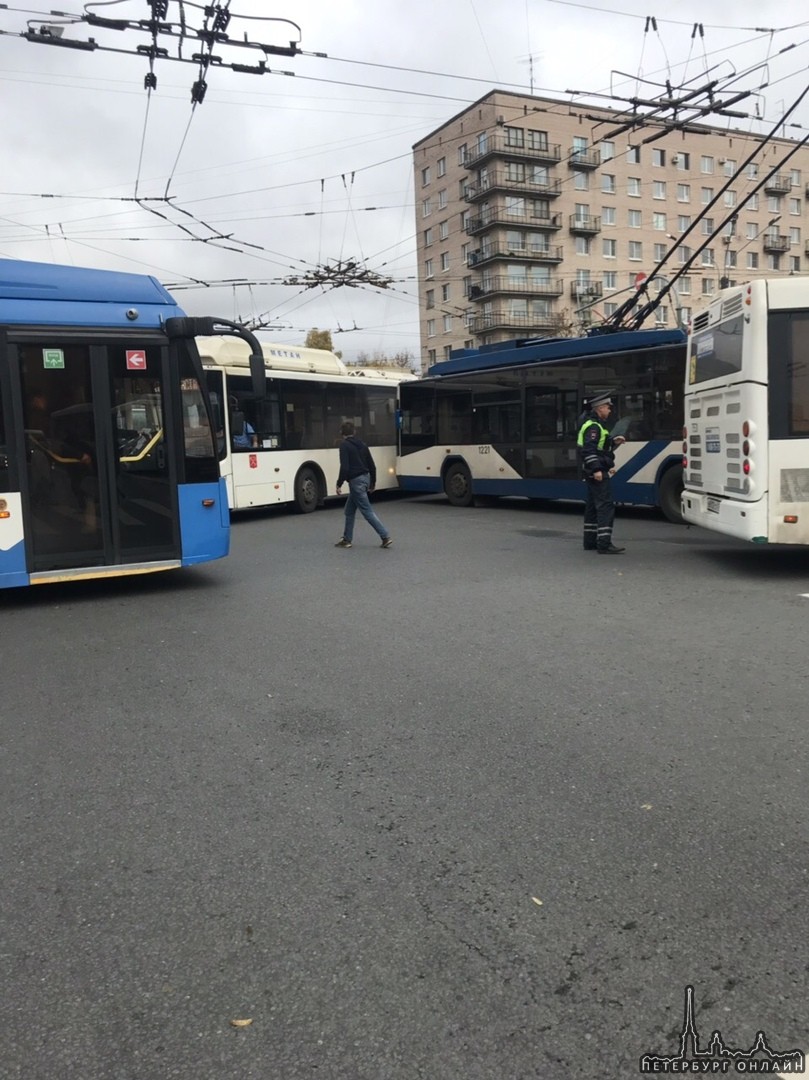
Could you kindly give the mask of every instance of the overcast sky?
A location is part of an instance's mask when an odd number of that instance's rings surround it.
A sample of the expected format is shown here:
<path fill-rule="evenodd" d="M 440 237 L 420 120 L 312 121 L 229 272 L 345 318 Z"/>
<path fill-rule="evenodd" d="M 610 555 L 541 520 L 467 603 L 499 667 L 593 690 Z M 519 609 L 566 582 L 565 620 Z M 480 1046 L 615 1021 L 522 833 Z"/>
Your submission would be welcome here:
<path fill-rule="evenodd" d="M 211 65 L 204 100 L 191 110 L 191 87 L 199 76 L 198 64 L 156 61 L 157 90 L 144 90 L 149 59 L 99 49 L 91 52 L 32 43 L 18 36 L 28 28 L 68 22 L 34 6 L 0 10 L 0 146 L 0 256 L 152 273 L 171 288 L 189 313 L 248 319 L 260 316 L 273 327 L 259 335 L 272 342 L 301 343 L 311 326 L 329 330 L 348 361 L 360 351 L 419 354 L 411 145 L 494 87 L 540 94 L 570 100 L 570 93 L 636 93 L 635 76 L 684 82 L 712 67 L 714 74 L 738 73 L 744 89 L 770 81 L 756 101 L 763 119 L 749 127 L 762 134 L 808 85 L 809 13 L 804 0 L 682 0 L 655 8 L 649 0 L 496 0 L 288 0 L 231 0 L 230 38 L 279 45 L 296 42 L 305 55 L 267 57 L 272 73 L 259 77 Z M 393 281 L 389 288 L 308 288 L 283 282 L 339 260 L 352 260 Z M 80 22 L 64 26 L 62 38 L 133 52 L 152 41 L 148 33 L 110 30 Z M 107 19 L 148 20 L 150 8 L 137 0 L 107 1 L 86 8 Z M 224 62 L 256 65 L 264 55 L 254 49 L 214 47 Z M 187 24 L 202 26 L 202 6 L 184 4 Z M 179 23 L 180 5 L 170 0 L 167 19 Z M 176 54 L 177 40 L 160 39 L 157 44 Z M 809 107 L 792 117 L 809 128 Z M 189 58 L 200 46 L 185 42 L 182 55 Z M 705 36 L 691 36 L 695 21 L 701 21 Z M 84 7 L 59 8 L 81 17 Z M 806 128 L 786 132 L 803 138 Z M 187 288 L 195 280 L 212 286 Z"/>

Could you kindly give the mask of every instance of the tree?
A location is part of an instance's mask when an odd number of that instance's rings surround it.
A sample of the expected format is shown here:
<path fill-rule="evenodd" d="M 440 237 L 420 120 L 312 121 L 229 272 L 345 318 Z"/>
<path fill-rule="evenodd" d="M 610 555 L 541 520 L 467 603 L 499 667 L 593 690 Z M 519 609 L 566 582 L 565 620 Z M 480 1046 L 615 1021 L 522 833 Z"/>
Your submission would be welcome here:
<path fill-rule="evenodd" d="M 342 353 L 335 351 L 333 344 L 332 333 L 328 330 L 320 330 L 317 328 L 312 328 L 307 334 L 305 339 L 304 346 L 308 348 L 318 349 L 333 352 L 339 357 L 342 357 Z"/>
<path fill-rule="evenodd" d="M 364 352 L 358 353 L 356 362 L 358 366 L 368 367 L 406 370 L 413 374 L 417 373 L 416 361 L 414 355 L 408 351 L 397 352 L 390 357 L 380 350 L 375 350 L 372 356 Z"/>

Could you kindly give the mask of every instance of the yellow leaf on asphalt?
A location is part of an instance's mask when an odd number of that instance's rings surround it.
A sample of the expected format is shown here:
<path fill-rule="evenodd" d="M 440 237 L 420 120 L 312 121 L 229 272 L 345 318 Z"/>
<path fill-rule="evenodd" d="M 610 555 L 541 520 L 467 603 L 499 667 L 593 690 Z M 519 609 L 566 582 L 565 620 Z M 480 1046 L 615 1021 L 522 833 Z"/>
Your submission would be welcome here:
<path fill-rule="evenodd" d="M 647 810 L 651 810 L 652 808 L 652 804 L 641 804 L 641 809 Z"/>
<path fill-rule="evenodd" d="M 543 905 L 543 901 L 541 899 L 532 896 L 532 900 L 536 905 L 541 906 Z"/>
<path fill-rule="evenodd" d="M 231 1019 L 230 1022 L 231 1026 L 239 1028 L 250 1026 L 253 1022 L 252 1018 L 249 1019 Z"/>

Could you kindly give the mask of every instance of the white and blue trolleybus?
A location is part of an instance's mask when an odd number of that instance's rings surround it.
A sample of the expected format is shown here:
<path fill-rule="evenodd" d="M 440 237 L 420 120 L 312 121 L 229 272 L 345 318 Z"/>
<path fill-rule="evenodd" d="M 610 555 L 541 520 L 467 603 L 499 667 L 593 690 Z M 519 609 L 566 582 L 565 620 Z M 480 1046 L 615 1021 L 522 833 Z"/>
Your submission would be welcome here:
<path fill-rule="evenodd" d="M 618 504 L 658 506 L 670 520 L 681 521 L 682 461 L 682 373 L 686 352 L 686 334 L 677 328 L 599 333 L 584 338 L 517 341 L 457 351 L 447 360 L 432 366 L 425 378 L 400 386 L 401 421 L 398 472 L 401 489 L 413 492 L 444 492 L 453 505 L 470 505 L 475 497 L 518 496 L 540 499 L 585 500 L 576 443 L 583 401 L 607 390 L 613 395 L 612 431 L 628 440 L 617 449 L 613 493 Z"/>
<path fill-rule="evenodd" d="M 195 334 L 204 333 L 246 334 L 227 320 L 186 318 L 173 297 L 151 276 L 0 259 L 0 588 L 148 572 L 201 563 L 228 554 L 229 522 L 226 488 L 219 472 L 219 450 Z M 253 349 L 259 344 L 248 334 Z"/>

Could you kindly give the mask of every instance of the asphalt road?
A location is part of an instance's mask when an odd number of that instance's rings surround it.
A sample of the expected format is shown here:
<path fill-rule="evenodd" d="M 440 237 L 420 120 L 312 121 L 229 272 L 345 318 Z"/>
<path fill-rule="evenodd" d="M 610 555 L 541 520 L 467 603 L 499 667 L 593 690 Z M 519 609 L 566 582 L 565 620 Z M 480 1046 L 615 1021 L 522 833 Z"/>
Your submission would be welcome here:
<path fill-rule="evenodd" d="M 633 1077 L 643 1053 L 677 1054 L 686 985 L 694 986 L 697 1027 L 704 1043 L 717 1028 L 728 1046 L 746 1050 L 761 1029 L 774 1049 L 807 1048 L 809 985 L 809 683 L 807 669 L 809 551 L 753 548 L 639 512 L 621 512 L 614 537 L 627 554 L 609 559 L 580 549 L 580 509 L 520 503 L 462 511 L 434 497 L 377 503 L 396 540 L 388 552 L 360 520 L 351 551 L 334 549 L 343 520 L 338 506 L 302 518 L 275 511 L 236 522 L 230 559 L 181 574 L 0 594 L 3 678 L 0 729 L 2 884 L 0 1071 L 5 1080 L 344 1080 L 501 1080 Z"/>

